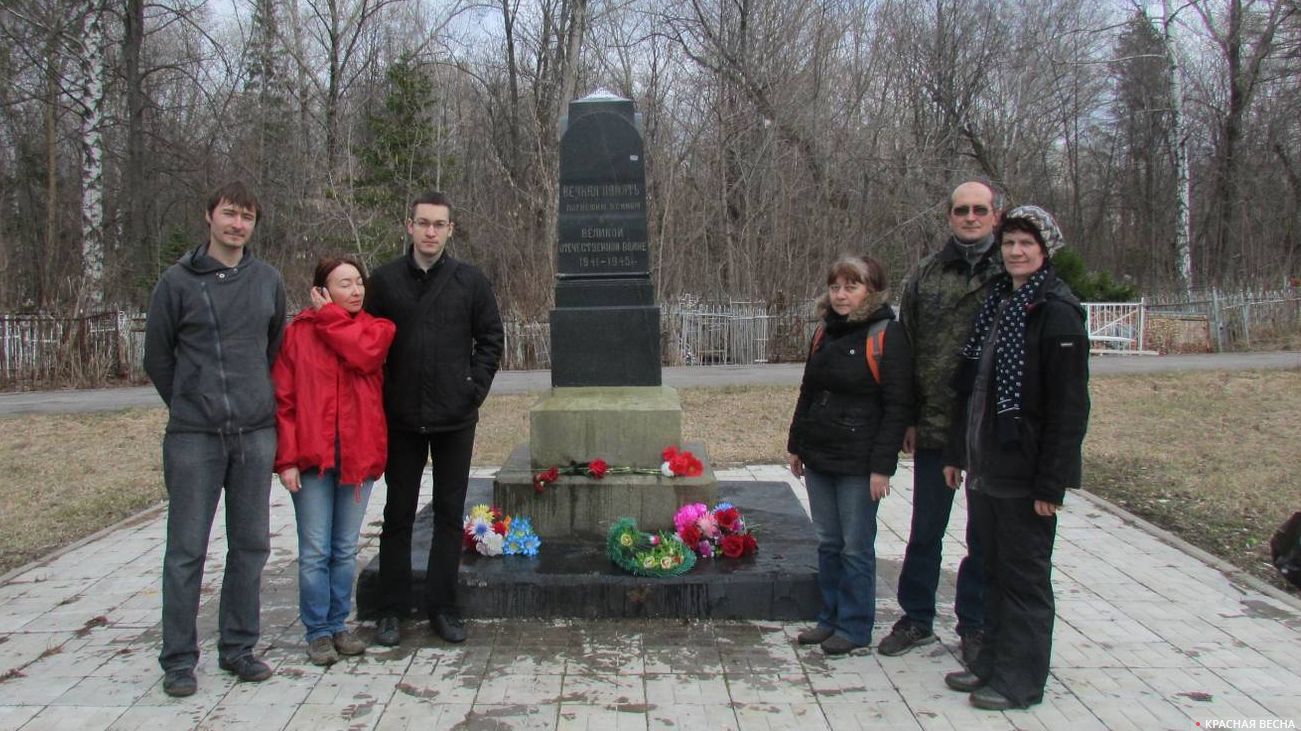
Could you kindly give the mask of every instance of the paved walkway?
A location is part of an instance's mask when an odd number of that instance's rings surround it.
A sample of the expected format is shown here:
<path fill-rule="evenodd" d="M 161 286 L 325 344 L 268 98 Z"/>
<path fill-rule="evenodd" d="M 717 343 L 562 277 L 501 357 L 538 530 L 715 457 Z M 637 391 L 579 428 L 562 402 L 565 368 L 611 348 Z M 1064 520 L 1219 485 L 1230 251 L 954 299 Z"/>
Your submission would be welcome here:
<path fill-rule="evenodd" d="M 978 712 L 942 684 L 943 673 L 957 669 L 950 593 L 961 534 L 951 530 L 946 547 L 942 618 L 937 630 L 944 641 L 893 659 L 866 652 L 833 659 L 793 642 L 800 625 L 769 622 L 607 621 L 471 621 L 471 640 L 459 646 L 446 645 L 413 622 L 402 645 L 319 669 L 307 663 L 296 615 L 295 535 L 291 502 L 277 486 L 272 505 L 273 548 L 264 579 L 263 652 L 276 674 L 263 684 L 238 684 L 215 667 L 215 607 L 225 539 L 220 509 L 214 530 L 200 621 L 202 644 L 198 694 L 185 700 L 164 696 L 156 663 L 164 518 L 157 513 L 97 537 L 0 583 L 0 729 L 311 729 L 641 729 L 671 727 L 690 729 L 1100 729 L 1295 728 L 1301 724 L 1301 602 L 1231 578 L 1198 554 L 1088 498 L 1071 496 L 1059 522 L 1055 577 L 1058 611 L 1052 671 L 1044 704 L 1024 712 Z M 878 638 L 899 615 L 891 594 L 908 527 L 911 478 L 905 466 L 880 511 Z M 375 554 L 384 489 L 377 486 L 364 532 L 363 562 Z M 753 467 L 719 473 L 722 480 L 790 480 L 782 467 Z M 966 522 L 960 500 L 951 525 Z"/>
<path fill-rule="evenodd" d="M 1183 371 L 1267 369 L 1301 369 L 1301 352 L 1268 352 L 1203 354 L 1156 356 L 1094 356 L 1089 363 L 1092 375 L 1132 374 Z M 115 388 L 0 393 L 0 415 L 28 413 L 69 413 L 159 407 L 163 405 L 152 386 Z M 741 366 L 677 366 L 662 368 L 664 384 L 677 388 L 716 387 L 739 385 L 798 385 L 803 372 L 803 362 Z M 550 370 L 499 371 L 491 387 L 494 394 L 512 394 L 544 391 L 550 387 Z"/>

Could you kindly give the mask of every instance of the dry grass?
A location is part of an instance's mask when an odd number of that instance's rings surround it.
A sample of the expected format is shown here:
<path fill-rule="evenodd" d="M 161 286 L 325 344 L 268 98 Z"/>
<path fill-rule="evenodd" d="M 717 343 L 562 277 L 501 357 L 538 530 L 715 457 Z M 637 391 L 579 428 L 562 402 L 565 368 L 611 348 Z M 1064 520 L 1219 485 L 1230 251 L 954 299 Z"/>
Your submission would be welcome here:
<path fill-rule="evenodd" d="M 97 414 L 19 416 L 0 420 L 0 473 L 6 477 L 0 485 L 0 574 L 161 502 L 165 497 L 162 480 L 161 447 L 165 413 L 161 408 Z"/>
<path fill-rule="evenodd" d="M 1296 476 L 1297 445 L 1301 443 L 1301 370 L 1250 372 L 1217 372 L 1099 378 L 1092 381 L 1093 411 L 1085 449 L 1085 488 L 1177 534 L 1192 543 L 1282 587 L 1283 583 L 1269 563 L 1268 540 L 1276 528 L 1301 505 L 1301 479 Z"/>
<path fill-rule="evenodd" d="M 1267 560 L 1267 542 L 1275 527 L 1301 505 L 1301 481 L 1291 474 L 1301 436 L 1301 371 L 1201 373 L 1095 378 L 1092 385 L 1093 414 L 1086 446 L 1085 487 L 1282 587 Z M 0 573 L 106 526 L 162 499 L 160 448 L 164 413 L 157 409 L 113 414 L 64 416 L 30 415 L 5 419 L 0 441 L 0 470 L 11 478 L 0 486 Z M 786 431 L 796 396 L 795 386 L 681 390 L 685 440 L 706 442 L 715 464 L 774 463 L 784 459 Z M 528 436 L 528 410 L 538 395 L 490 396 L 482 411 L 474 459 L 476 465 L 497 465 Z"/>

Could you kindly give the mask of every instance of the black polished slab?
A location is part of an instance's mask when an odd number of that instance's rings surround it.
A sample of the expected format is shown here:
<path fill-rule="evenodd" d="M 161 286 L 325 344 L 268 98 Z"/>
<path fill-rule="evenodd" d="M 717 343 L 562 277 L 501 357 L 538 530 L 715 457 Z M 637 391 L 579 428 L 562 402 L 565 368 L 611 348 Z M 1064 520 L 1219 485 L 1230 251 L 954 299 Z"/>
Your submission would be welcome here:
<path fill-rule="evenodd" d="M 556 263 L 555 306 L 550 315 L 552 387 L 661 386 L 660 310 L 655 303 L 651 275 L 643 141 L 632 101 L 600 92 L 570 103 L 560 144 Z"/>
<path fill-rule="evenodd" d="M 760 548 L 758 555 L 742 559 L 701 559 L 690 574 L 662 579 L 649 579 L 625 574 L 608 561 L 603 542 L 546 540 L 537 558 L 463 556 L 460 573 L 461 601 L 466 617 L 589 618 L 661 617 L 665 618 L 811 620 L 821 607 L 816 582 L 816 541 L 809 519 L 785 482 L 720 482 L 719 499 L 736 504 L 756 533 Z M 423 582 L 432 521 L 428 508 L 417 515 L 412 554 L 413 596 L 423 602 Z M 358 583 L 357 598 L 359 617 L 374 617 L 378 556 L 364 568 Z M 472 480 L 467 505 L 489 502 L 492 494 L 491 479 Z M 422 617 L 423 605 L 412 608 Z"/>

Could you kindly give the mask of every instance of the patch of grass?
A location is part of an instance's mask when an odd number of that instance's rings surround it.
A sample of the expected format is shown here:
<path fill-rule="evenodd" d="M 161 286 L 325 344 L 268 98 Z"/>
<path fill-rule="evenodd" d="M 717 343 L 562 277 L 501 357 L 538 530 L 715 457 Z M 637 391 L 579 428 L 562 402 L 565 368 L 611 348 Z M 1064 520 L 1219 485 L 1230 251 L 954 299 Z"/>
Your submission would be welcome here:
<path fill-rule="evenodd" d="M 1301 442 L 1301 370 L 1250 372 L 1206 372 L 1095 378 L 1092 383 L 1093 411 L 1085 451 L 1085 488 L 1280 586 L 1286 586 L 1268 563 L 1268 541 L 1273 532 L 1301 503 L 1301 480 L 1294 476 L 1296 445 Z M 165 412 L 159 409 L 88 415 L 25 415 L 0 421 L 0 469 L 9 479 L 0 484 L 0 572 L 13 568 L 100 529 L 162 500 L 161 443 Z M 704 442 L 717 466 L 784 461 L 786 433 L 797 394 L 796 386 L 735 387 L 681 390 L 684 440 Z M 498 466 L 528 435 L 528 409 L 540 398 L 537 394 L 490 396 L 482 408 L 473 461 L 478 466 Z"/>
<path fill-rule="evenodd" d="M 1301 371 L 1208 372 L 1096 378 L 1091 385 L 1093 408 L 1085 449 L 1085 488 L 1282 588 L 1289 588 L 1269 563 L 1268 542 L 1276 528 L 1301 506 L 1301 478 L 1296 477 L 1297 447 L 1301 442 Z"/>
<path fill-rule="evenodd" d="M 164 501 L 161 461 L 161 444 L 166 415 L 160 408 L 102 414 L 30 415 L 0 420 L 0 506 L 0 574 Z"/>
<path fill-rule="evenodd" d="M 509 395 L 490 395 L 480 410 L 480 419 L 476 429 L 475 442 L 472 463 L 478 466 L 495 466 L 503 464 L 515 447 L 528 440 L 529 426 L 528 409 L 539 400 L 538 394 L 513 394 Z"/>
<path fill-rule="evenodd" d="M 705 443 L 715 464 L 722 466 L 762 463 L 785 463 L 787 434 L 798 393 L 798 386 L 738 387 L 681 390 L 680 394 L 683 410 L 683 436 L 685 441 L 697 441 Z"/>

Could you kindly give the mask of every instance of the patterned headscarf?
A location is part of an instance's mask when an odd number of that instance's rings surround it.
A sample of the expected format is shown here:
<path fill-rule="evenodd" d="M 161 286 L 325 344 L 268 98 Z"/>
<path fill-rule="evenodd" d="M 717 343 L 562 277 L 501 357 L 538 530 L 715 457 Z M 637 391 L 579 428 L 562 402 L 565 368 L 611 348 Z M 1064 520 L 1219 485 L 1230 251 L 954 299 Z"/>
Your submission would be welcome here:
<path fill-rule="evenodd" d="M 1042 208 L 1034 205 L 1022 205 L 1012 209 L 1003 215 L 1003 220 L 1014 219 L 1023 219 L 1029 221 L 1039 232 L 1048 256 L 1052 257 L 1056 251 L 1065 246 L 1064 238 L 1052 215 Z"/>

